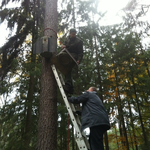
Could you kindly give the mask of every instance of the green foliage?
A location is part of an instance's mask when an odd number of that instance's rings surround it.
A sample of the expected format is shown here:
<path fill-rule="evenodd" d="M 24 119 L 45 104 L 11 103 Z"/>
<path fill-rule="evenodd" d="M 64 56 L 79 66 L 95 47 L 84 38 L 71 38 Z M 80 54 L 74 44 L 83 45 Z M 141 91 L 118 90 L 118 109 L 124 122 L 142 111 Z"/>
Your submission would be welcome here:
<path fill-rule="evenodd" d="M 143 9 L 134 16 L 126 12 L 123 23 L 109 26 L 101 26 L 98 21 L 105 15 L 98 11 L 98 0 L 75 1 L 64 0 L 58 3 L 62 6 L 59 9 L 59 30 L 64 33 L 62 40 L 66 37 L 69 28 L 77 25 L 78 36 L 84 41 L 84 58 L 78 69 L 78 75 L 75 69 L 73 76 L 75 89 L 75 95 L 80 94 L 91 86 L 96 86 L 98 89 L 98 93 L 104 104 L 110 117 L 112 128 L 108 133 L 109 148 L 113 150 L 118 149 L 145 149 L 150 139 L 149 116 L 150 111 L 149 109 L 150 103 L 149 99 L 150 91 L 150 51 L 149 46 L 145 46 L 143 43 L 144 36 L 146 36 L 145 31 L 149 31 L 149 24 L 140 21 L 139 17 L 143 14 Z M 37 137 L 38 111 L 39 107 L 38 103 L 40 92 L 41 60 L 41 56 L 34 56 L 32 50 L 32 46 L 38 37 L 42 36 L 42 32 L 44 13 L 44 1 L 37 1 L 26 3 L 28 1 L 23 1 L 20 7 L 12 9 L 4 8 L 4 4 L 8 2 L 3 0 L 1 6 L 4 9 L 0 11 L 1 22 L 8 21 L 8 27 L 11 31 L 17 25 L 16 31 L 15 35 L 11 36 L 1 49 L 0 62 L 1 62 L 0 71 L 0 93 L 5 97 L 4 104 L 0 110 L 0 149 L 5 150 L 31 150 L 36 148 Z M 70 148 L 75 149 L 72 126 L 71 124 L 67 130 L 67 110 L 60 94 L 58 94 L 58 129 L 57 140 L 58 150 L 67 149 L 67 131 L 69 129 Z M 28 35 L 32 36 L 32 41 L 25 39 Z M 97 15 L 98 19 L 96 21 L 92 16 Z M 134 30 L 140 26 L 140 31 Z M 15 90 L 15 94 L 10 93 Z"/>

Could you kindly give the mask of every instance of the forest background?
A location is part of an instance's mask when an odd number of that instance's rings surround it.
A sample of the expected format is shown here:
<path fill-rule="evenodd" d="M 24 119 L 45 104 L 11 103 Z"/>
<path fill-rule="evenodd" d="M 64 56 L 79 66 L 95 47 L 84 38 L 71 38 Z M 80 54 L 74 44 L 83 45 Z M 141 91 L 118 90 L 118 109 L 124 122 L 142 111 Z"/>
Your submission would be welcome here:
<path fill-rule="evenodd" d="M 105 18 L 105 13 L 100 11 L 98 7 L 99 0 L 58 0 L 59 7 L 58 12 L 58 36 L 61 43 L 68 34 L 70 27 L 75 27 L 79 38 L 83 40 L 84 46 L 84 57 L 78 71 L 79 78 L 74 75 L 75 95 L 81 94 L 81 92 L 86 90 L 90 85 L 95 86 L 99 89 L 98 94 L 107 109 L 111 123 L 111 128 L 104 137 L 105 150 L 149 150 L 150 134 L 150 98 L 150 53 L 149 40 L 150 26 L 148 20 L 143 19 L 149 11 L 149 5 L 140 3 L 140 1 L 132 0 L 122 10 L 122 22 L 117 24 L 109 25 L 101 25 L 101 20 Z M 1 23 L 6 22 L 10 32 L 6 42 L 0 48 L 0 92 L 1 96 L 0 121 L 0 150 L 32 150 L 36 148 L 37 142 L 37 128 L 39 112 L 40 84 L 41 74 L 41 55 L 33 55 L 33 45 L 43 34 L 44 11 L 45 1 L 41 0 L 14 0 L 14 2 L 20 2 L 20 6 L 9 8 L 5 7 L 11 2 L 8 0 L 2 0 L 0 8 L 0 13 Z M 67 149 L 67 134 L 69 129 L 69 146 L 71 150 L 76 150 L 78 149 L 74 139 L 74 131 L 71 122 L 68 130 L 67 127 L 67 111 L 59 92 L 58 92 L 57 105 L 58 117 L 57 140 L 57 150 L 63 150 Z M 58 43 L 58 51 L 60 51 L 60 47 Z"/>

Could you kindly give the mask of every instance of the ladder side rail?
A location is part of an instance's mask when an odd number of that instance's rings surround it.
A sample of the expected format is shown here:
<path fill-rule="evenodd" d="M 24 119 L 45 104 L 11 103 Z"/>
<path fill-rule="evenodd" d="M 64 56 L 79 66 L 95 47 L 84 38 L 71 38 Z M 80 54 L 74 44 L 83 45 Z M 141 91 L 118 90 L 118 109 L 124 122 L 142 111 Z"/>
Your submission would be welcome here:
<path fill-rule="evenodd" d="M 86 135 L 84 131 L 80 134 L 82 134 L 82 138 L 83 137 L 87 147 L 88 147 L 89 150 L 90 150 L 90 146 Z M 78 115 L 74 116 L 76 117 L 76 120 L 79 126 L 81 127 L 81 122 Z M 74 113 L 76 110 L 74 104 L 70 104 L 71 107 Z"/>
<path fill-rule="evenodd" d="M 75 117 L 72 111 L 71 107 L 69 103 L 66 95 L 63 88 L 60 80 L 58 74 L 54 65 L 50 66 L 52 67 L 52 70 L 54 74 L 56 80 L 62 96 L 63 98 L 68 111 L 72 122 L 74 126 L 77 133 L 77 137 L 78 137 L 76 140 L 77 143 L 80 150 L 88 150 L 88 149 L 85 143 L 80 130 L 75 118 Z"/>
<path fill-rule="evenodd" d="M 77 122 L 79 126 L 80 128 L 81 126 L 81 122 L 78 115 L 76 113 L 75 117 Z M 76 112 L 76 110 L 74 106 L 74 104 L 70 103 L 70 106 L 73 112 Z"/>
<path fill-rule="evenodd" d="M 83 132 L 81 133 L 85 143 L 89 150 L 90 150 L 90 147 L 89 142 L 85 133 Z M 79 118 L 79 115 L 75 114 L 74 116 L 75 116 L 77 124 L 78 124 L 79 128 L 81 127 L 81 122 Z M 65 83 L 63 79 L 61 74 L 58 73 L 60 80 L 63 85 L 65 85 Z M 73 112 L 75 113 L 76 111 L 74 104 L 70 103 L 70 106 Z M 75 133 L 75 135 L 76 135 L 76 134 Z"/>

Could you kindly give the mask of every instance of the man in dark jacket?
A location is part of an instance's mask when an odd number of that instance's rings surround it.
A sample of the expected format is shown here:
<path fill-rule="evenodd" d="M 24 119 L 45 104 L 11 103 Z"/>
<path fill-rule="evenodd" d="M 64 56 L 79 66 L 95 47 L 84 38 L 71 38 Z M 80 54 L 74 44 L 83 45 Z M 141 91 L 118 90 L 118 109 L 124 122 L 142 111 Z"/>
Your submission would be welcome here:
<path fill-rule="evenodd" d="M 78 64 L 82 61 L 83 55 L 83 43 L 80 39 L 76 37 L 76 30 L 74 29 L 70 29 L 70 33 L 69 37 L 65 40 L 64 45 L 62 45 L 62 48 L 66 48 L 77 62 Z M 65 88 L 64 86 L 65 91 L 69 94 L 73 94 L 73 90 L 72 75 L 71 76 L 72 70 L 70 70 L 65 76 Z"/>
<path fill-rule="evenodd" d="M 91 148 L 91 150 L 104 150 L 103 141 L 103 135 L 106 131 L 110 129 L 110 124 L 107 112 L 106 111 L 101 100 L 100 99 L 97 95 L 96 88 L 94 87 L 90 87 L 87 91 L 87 92 L 81 95 L 76 97 L 72 97 L 68 98 L 69 102 L 70 102 L 75 104 L 82 103 L 81 121 L 82 125 L 81 127 L 81 131 L 89 127 L 90 129 L 89 143 Z"/>

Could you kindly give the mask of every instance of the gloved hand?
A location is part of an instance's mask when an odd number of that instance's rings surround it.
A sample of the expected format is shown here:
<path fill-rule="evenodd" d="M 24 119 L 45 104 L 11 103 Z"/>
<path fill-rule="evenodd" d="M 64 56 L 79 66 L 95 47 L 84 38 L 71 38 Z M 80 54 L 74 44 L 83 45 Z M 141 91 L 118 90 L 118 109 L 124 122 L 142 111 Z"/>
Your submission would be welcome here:
<path fill-rule="evenodd" d="M 74 112 L 79 115 L 80 117 L 82 112 L 80 111 L 79 111 Z"/>

